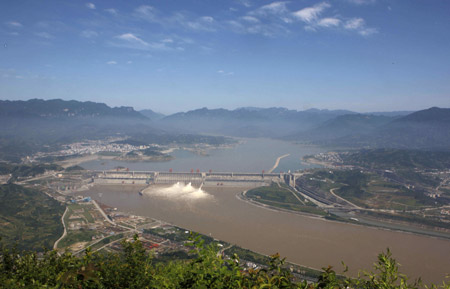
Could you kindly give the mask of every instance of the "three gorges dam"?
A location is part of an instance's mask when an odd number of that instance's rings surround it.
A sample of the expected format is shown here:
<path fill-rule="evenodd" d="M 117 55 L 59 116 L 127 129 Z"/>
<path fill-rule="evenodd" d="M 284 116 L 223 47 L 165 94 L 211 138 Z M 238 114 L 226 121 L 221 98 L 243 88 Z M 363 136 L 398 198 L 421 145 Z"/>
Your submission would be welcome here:
<path fill-rule="evenodd" d="M 142 185 L 165 184 L 169 185 L 179 183 L 190 183 L 194 186 L 218 186 L 241 187 L 256 187 L 269 185 L 273 181 L 277 182 L 282 181 L 286 182 L 289 186 L 295 186 L 296 173 L 246 173 L 224 172 L 201 172 L 197 170 L 196 172 L 167 172 L 147 171 L 107 170 L 105 171 L 95 171 L 93 179 L 94 183 L 101 184 L 138 184 Z"/>

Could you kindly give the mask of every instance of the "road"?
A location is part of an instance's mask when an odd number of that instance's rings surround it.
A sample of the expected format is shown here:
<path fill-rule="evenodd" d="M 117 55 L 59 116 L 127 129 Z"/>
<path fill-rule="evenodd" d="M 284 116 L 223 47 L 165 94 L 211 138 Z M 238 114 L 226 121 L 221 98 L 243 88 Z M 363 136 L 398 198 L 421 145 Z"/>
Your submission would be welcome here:
<path fill-rule="evenodd" d="M 65 216 L 69 209 L 68 210 L 68 206 L 67 205 L 64 213 L 62 217 L 61 218 L 61 219 L 64 229 L 63 235 L 54 243 L 53 249 L 56 250 L 57 250 L 58 245 L 61 240 L 67 235 L 67 231 L 66 226 L 64 220 Z"/>
<path fill-rule="evenodd" d="M 355 208 L 360 210 L 364 210 L 364 208 L 362 208 L 351 202 L 335 194 L 334 191 L 337 188 L 332 188 L 334 189 L 330 189 L 330 194 L 331 194 L 338 199 L 350 205 L 352 207 L 350 208 Z"/>

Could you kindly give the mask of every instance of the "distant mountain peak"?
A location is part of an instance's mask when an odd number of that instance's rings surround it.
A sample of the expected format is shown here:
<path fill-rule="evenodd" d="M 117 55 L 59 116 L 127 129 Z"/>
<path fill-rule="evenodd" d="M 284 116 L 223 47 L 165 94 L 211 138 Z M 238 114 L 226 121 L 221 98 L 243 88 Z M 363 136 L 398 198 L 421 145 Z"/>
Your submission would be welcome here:
<path fill-rule="evenodd" d="M 403 117 L 398 119 L 397 122 L 425 122 L 441 122 L 448 123 L 450 126 L 450 108 L 431 107 L 431 108 L 415 112 Z"/>

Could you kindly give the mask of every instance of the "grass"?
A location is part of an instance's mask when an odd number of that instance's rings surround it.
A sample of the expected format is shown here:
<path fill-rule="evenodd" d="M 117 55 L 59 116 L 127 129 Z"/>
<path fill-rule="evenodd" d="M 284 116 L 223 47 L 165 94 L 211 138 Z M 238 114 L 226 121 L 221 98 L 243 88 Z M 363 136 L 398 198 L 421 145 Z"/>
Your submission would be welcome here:
<path fill-rule="evenodd" d="M 103 239 L 99 242 L 91 247 L 92 250 L 96 250 L 106 245 L 124 237 L 124 234 L 122 233 L 118 233 L 120 234 L 114 234 L 116 235 L 109 236 Z"/>
<path fill-rule="evenodd" d="M 71 230 L 68 225 L 72 222 L 81 222 L 94 223 L 95 221 L 93 217 L 89 212 L 89 209 L 93 209 L 94 207 L 90 205 L 70 204 L 68 206 L 68 211 L 64 218 L 64 221 L 68 230 L 66 237 L 60 241 L 58 245 L 60 248 L 67 247 L 78 242 L 88 242 L 92 241 L 92 237 L 99 233 L 95 230 L 89 230 L 82 228 L 79 230 Z M 75 214 L 81 217 L 75 218 L 70 218 Z"/>
<path fill-rule="evenodd" d="M 86 219 L 89 223 L 94 223 L 95 221 L 91 214 L 88 211 L 84 210 L 83 214 Z"/>
<path fill-rule="evenodd" d="M 60 241 L 58 245 L 60 249 L 61 248 L 67 247 L 79 242 L 90 242 L 92 241 L 92 237 L 97 235 L 99 233 L 95 230 L 88 230 L 81 228 L 80 230 L 76 230 L 68 231 L 68 233 L 65 238 Z"/>
<path fill-rule="evenodd" d="M 358 206 L 366 208 L 404 210 L 414 210 L 434 205 L 434 200 L 421 193 L 408 189 L 403 186 L 389 182 L 377 175 L 370 173 L 361 172 L 357 170 L 340 170 L 332 171 L 320 169 L 308 175 L 303 176 L 301 180 L 303 185 L 325 198 L 331 198 L 330 189 L 334 189 L 334 193 Z"/>
<path fill-rule="evenodd" d="M 292 192 L 290 188 L 283 184 L 272 183 L 270 186 L 257 188 L 247 191 L 246 196 L 250 199 L 254 201 L 262 203 L 270 206 L 293 211 L 306 213 L 325 216 L 327 213 L 317 207 L 312 203 L 307 201 L 300 195 L 294 192 Z M 294 194 L 300 198 L 298 200 L 294 195 Z"/>
<path fill-rule="evenodd" d="M 68 205 L 69 210 L 65 217 L 66 218 L 64 220 L 67 226 L 68 222 L 74 221 L 78 219 L 70 219 L 70 217 L 74 214 L 81 215 L 85 218 L 81 218 L 81 219 L 86 221 L 89 223 L 94 223 L 95 221 L 91 214 L 89 212 L 90 209 L 94 209 L 94 207 L 90 205 L 72 204 Z"/>

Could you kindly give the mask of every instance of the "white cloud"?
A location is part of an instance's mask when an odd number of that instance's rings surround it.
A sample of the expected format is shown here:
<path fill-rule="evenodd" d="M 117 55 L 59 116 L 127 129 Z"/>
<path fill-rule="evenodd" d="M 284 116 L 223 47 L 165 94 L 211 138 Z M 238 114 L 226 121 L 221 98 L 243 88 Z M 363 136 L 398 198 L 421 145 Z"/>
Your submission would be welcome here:
<path fill-rule="evenodd" d="M 370 35 L 378 33 L 378 30 L 375 28 L 366 27 L 366 25 L 364 19 L 360 18 L 354 18 L 347 20 L 344 25 L 344 28 L 351 31 L 355 31 L 359 34 L 363 36 L 370 36 Z"/>
<path fill-rule="evenodd" d="M 113 46 L 133 49 L 144 50 L 155 50 L 166 51 L 181 50 L 184 48 L 180 47 L 174 48 L 167 45 L 172 43 L 163 40 L 158 42 L 147 42 L 135 35 L 131 33 L 127 33 L 113 37 L 117 40 L 115 42 L 111 43 Z"/>
<path fill-rule="evenodd" d="M 324 18 L 319 20 L 317 24 L 318 26 L 325 27 L 335 27 L 340 25 L 341 21 L 341 20 L 337 18 L 333 18 L 329 17 L 330 18 Z"/>
<path fill-rule="evenodd" d="M 149 5 L 141 5 L 134 10 L 134 14 L 137 18 L 154 23 L 157 23 L 166 28 L 177 28 L 194 30 L 199 31 L 216 31 L 217 27 L 217 21 L 211 16 L 205 16 L 197 17 L 188 12 L 184 11 L 180 11 L 174 12 L 168 15 L 165 15 L 155 8 Z"/>
<path fill-rule="evenodd" d="M 22 28 L 23 26 L 20 22 L 14 21 L 8 21 L 10 22 L 6 22 L 6 25 L 12 28 Z"/>
<path fill-rule="evenodd" d="M 118 15 L 118 13 L 117 9 L 111 8 L 107 9 L 104 10 L 112 15 Z"/>
<path fill-rule="evenodd" d="M 241 17 L 241 18 L 247 22 L 252 23 L 259 23 L 260 21 L 259 19 L 253 16 L 248 16 L 249 15 Z"/>
<path fill-rule="evenodd" d="M 54 37 L 54 36 L 46 32 L 37 32 L 39 33 L 35 33 L 35 35 L 40 37 L 42 38 L 49 39 L 53 39 Z"/>
<path fill-rule="evenodd" d="M 282 1 L 278 1 L 265 5 L 264 5 L 259 8 L 249 12 L 248 15 L 251 16 L 256 16 L 259 18 L 265 18 L 265 23 L 269 24 L 268 21 L 278 21 L 280 20 L 285 23 L 292 23 L 292 16 L 287 6 L 288 2 Z"/>
<path fill-rule="evenodd" d="M 160 42 L 167 43 L 173 43 L 174 41 L 174 40 L 170 38 L 166 38 L 164 39 Z"/>
<path fill-rule="evenodd" d="M 106 64 L 111 65 L 115 65 L 118 63 L 116 61 L 112 60 L 107 62 L 106 63 Z"/>
<path fill-rule="evenodd" d="M 87 38 L 94 38 L 98 36 L 98 33 L 95 31 L 89 30 L 85 30 L 80 33 L 81 38 L 82 37 Z"/>
<path fill-rule="evenodd" d="M 221 75 L 232 76 L 234 75 L 234 72 L 227 72 L 223 70 L 218 70 L 217 73 Z"/>
<path fill-rule="evenodd" d="M 279 23 L 275 23 L 271 22 L 267 23 L 250 23 L 243 21 L 232 20 L 225 23 L 230 27 L 230 29 L 236 33 L 245 34 L 260 34 L 268 37 L 272 37 L 288 33 L 289 31 L 287 28 Z"/>
<path fill-rule="evenodd" d="M 88 9 L 92 9 L 92 10 L 96 9 L 96 8 L 95 4 L 91 3 L 87 3 L 85 4 Z"/>
<path fill-rule="evenodd" d="M 188 21 L 187 24 L 188 27 L 194 30 L 211 31 L 215 31 L 214 25 L 215 21 L 213 17 L 209 16 L 202 16 L 204 17 L 200 17 L 194 21 Z"/>
<path fill-rule="evenodd" d="M 126 33 L 115 37 L 118 39 L 122 40 L 131 44 L 136 47 L 141 47 L 143 48 L 148 47 L 149 43 L 146 42 L 140 38 L 131 33 Z"/>
<path fill-rule="evenodd" d="M 286 34 L 290 32 L 286 24 L 293 22 L 293 17 L 287 6 L 287 1 L 276 1 L 250 11 L 247 14 L 236 19 L 226 21 L 225 24 L 233 31 L 237 33 L 248 34 L 260 34 L 265 36 L 272 37 L 279 35 Z"/>
<path fill-rule="evenodd" d="M 287 2 L 283 2 L 279 1 L 281 2 L 273 2 L 269 4 L 265 5 L 261 7 L 257 10 L 257 13 L 263 13 L 280 14 L 285 13 L 288 11 L 286 5 Z"/>
<path fill-rule="evenodd" d="M 311 32 L 316 32 L 317 30 L 316 28 L 310 25 L 308 25 L 304 27 L 305 30 Z"/>
<path fill-rule="evenodd" d="M 130 61 L 127 61 L 127 64 L 132 64 L 134 62 Z"/>
<path fill-rule="evenodd" d="M 364 28 L 360 30 L 359 29 L 358 33 L 363 36 L 370 36 L 370 35 L 378 33 L 378 30 L 375 28 Z"/>
<path fill-rule="evenodd" d="M 354 18 L 347 20 L 344 25 L 344 28 L 350 30 L 354 30 L 362 28 L 365 24 L 364 20 L 361 18 Z"/>
<path fill-rule="evenodd" d="M 376 0 L 347 0 L 347 2 L 349 2 L 353 4 L 360 5 L 372 4 L 376 2 Z"/>
<path fill-rule="evenodd" d="M 248 0 L 237 0 L 236 2 L 241 5 L 242 5 L 248 8 L 248 7 L 252 6 L 252 3 Z"/>
<path fill-rule="evenodd" d="M 211 23 L 214 22 L 214 18 L 210 16 L 202 16 L 204 17 L 200 17 L 200 20 L 207 23 Z"/>
<path fill-rule="evenodd" d="M 305 23 L 310 23 L 317 20 L 321 13 L 326 9 L 332 6 L 326 2 L 322 2 L 311 7 L 307 7 L 293 13 L 293 15 L 302 21 L 307 22 Z"/>
<path fill-rule="evenodd" d="M 158 17 L 157 16 L 158 12 L 154 7 L 147 5 L 142 5 L 135 9 L 135 12 L 137 16 L 144 19 L 148 21 L 156 22 L 158 21 Z"/>

